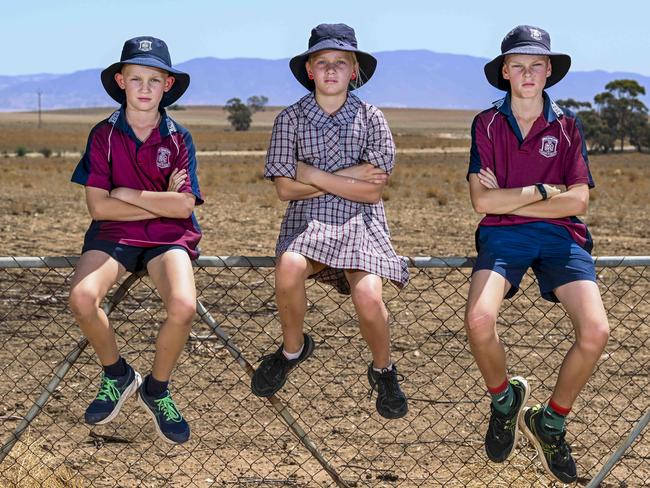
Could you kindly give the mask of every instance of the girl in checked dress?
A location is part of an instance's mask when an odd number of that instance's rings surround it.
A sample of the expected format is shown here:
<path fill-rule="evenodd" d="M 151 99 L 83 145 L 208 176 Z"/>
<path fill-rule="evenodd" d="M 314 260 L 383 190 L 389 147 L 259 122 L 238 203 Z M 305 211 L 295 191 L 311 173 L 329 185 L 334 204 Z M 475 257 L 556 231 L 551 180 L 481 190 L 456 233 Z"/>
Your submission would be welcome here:
<path fill-rule="evenodd" d="M 360 330 L 372 353 L 367 375 L 372 389 L 378 392 L 376 407 L 380 415 L 386 418 L 401 418 L 408 412 L 407 400 L 398 383 L 397 367 L 391 362 L 388 312 L 382 300 L 382 278 L 390 279 L 401 289 L 408 281 L 407 263 L 397 255 L 392 247 L 381 196 L 394 165 L 395 148 L 390 130 L 381 111 L 357 98 L 351 91 L 367 82 L 375 71 L 377 60 L 369 54 L 358 50 L 354 30 L 345 24 L 321 24 L 312 30 L 308 50 L 289 61 L 294 77 L 311 92 L 281 112 L 275 120 L 265 168 L 265 177 L 273 180 L 280 200 L 289 201 L 276 247 L 276 295 L 284 341 L 277 351 L 263 358 L 252 379 L 252 391 L 259 397 L 270 397 L 282 388 L 290 371 L 313 353 L 315 341 L 302 330 L 307 303 L 305 281 L 310 277 L 333 286 L 341 293 L 350 294 L 359 317 Z"/>

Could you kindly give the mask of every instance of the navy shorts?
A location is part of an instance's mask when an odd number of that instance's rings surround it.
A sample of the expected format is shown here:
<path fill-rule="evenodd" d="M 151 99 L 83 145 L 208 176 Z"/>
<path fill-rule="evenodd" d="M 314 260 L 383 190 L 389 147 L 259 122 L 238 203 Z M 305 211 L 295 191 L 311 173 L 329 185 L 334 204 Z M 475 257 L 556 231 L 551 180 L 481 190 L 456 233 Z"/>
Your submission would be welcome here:
<path fill-rule="evenodd" d="M 165 245 L 153 247 L 146 247 L 132 246 L 101 240 L 93 240 L 84 243 L 82 254 L 91 250 L 96 250 L 104 252 L 116 260 L 130 272 L 133 273 L 146 269 L 147 264 L 156 257 L 172 249 L 180 249 L 186 252 L 188 251 L 182 246 L 178 245 Z"/>
<path fill-rule="evenodd" d="M 594 262 L 589 252 L 575 242 L 567 230 L 560 226 L 545 222 L 530 223 L 504 226 L 480 226 L 477 231 L 476 242 L 478 255 L 472 273 L 485 269 L 495 271 L 504 277 L 512 286 L 504 298 L 511 298 L 517 293 L 521 281 L 530 266 L 538 281 L 541 296 L 551 302 L 559 302 L 553 291 L 560 286 L 572 282 L 582 280 L 596 281 L 596 276 Z"/>

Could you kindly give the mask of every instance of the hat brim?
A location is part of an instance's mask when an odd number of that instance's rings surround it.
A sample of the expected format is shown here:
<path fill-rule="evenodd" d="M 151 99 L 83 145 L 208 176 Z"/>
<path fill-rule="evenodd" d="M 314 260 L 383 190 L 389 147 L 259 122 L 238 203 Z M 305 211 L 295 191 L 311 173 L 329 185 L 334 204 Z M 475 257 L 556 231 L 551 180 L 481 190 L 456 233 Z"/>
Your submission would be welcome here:
<path fill-rule="evenodd" d="M 359 78 L 353 83 L 349 83 L 349 90 L 353 90 L 363 85 L 371 78 L 375 71 L 377 64 L 376 58 L 370 54 L 359 50 L 353 46 L 334 39 L 325 39 L 305 52 L 292 58 L 289 63 L 290 68 L 295 78 L 306 88 L 310 91 L 315 91 L 315 82 L 309 79 L 306 69 L 305 64 L 311 54 L 321 51 L 328 50 L 337 50 L 355 53 L 359 66 Z"/>
<path fill-rule="evenodd" d="M 552 68 L 551 76 L 547 78 L 545 88 L 549 88 L 557 83 L 567 75 L 571 65 L 571 59 L 569 55 L 560 53 L 551 52 L 541 48 L 526 46 L 527 47 L 514 48 L 498 56 L 484 66 L 484 70 L 486 78 L 491 85 L 503 91 L 510 91 L 510 82 L 502 77 L 502 66 L 506 55 L 514 54 L 536 55 L 543 56 L 549 56 Z"/>
<path fill-rule="evenodd" d="M 168 106 L 176 102 L 185 92 L 189 86 L 190 82 L 190 75 L 173 68 L 154 58 L 134 58 L 112 64 L 101 72 L 101 80 L 104 87 L 109 96 L 119 103 L 124 104 L 126 100 L 125 91 L 118 86 L 115 80 L 115 74 L 121 71 L 122 67 L 126 64 L 132 64 L 156 68 L 163 70 L 174 76 L 175 81 L 170 90 L 164 93 L 160 104 L 164 107 Z"/>

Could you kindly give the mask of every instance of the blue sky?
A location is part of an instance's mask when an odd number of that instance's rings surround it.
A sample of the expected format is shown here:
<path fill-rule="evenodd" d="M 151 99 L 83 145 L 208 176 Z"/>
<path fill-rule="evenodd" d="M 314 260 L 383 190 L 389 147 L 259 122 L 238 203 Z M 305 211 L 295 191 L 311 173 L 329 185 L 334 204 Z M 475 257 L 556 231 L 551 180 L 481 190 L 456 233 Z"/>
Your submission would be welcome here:
<path fill-rule="evenodd" d="M 542 27 L 550 32 L 554 50 L 572 54 L 574 70 L 627 71 L 650 75 L 650 0 L 593 1 L 549 0 L 537 3 L 527 2 L 460 0 L 435 1 L 383 0 L 366 1 L 358 0 L 229 0 L 128 0 L 81 1 L 5 0 L 2 6 L 1 53 L 0 75 L 43 73 L 65 73 L 83 69 L 104 67 L 118 59 L 124 40 L 137 35 L 152 35 L 164 39 L 170 47 L 174 63 L 207 56 L 226 58 L 239 57 L 286 58 L 305 50 L 311 27 L 322 22 L 344 22 L 356 28 L 360 48 L 371 52 L 402 49 L 423 49 L 491 58 L 498 54 L 501 38 L 516 24 L 530 24 Z"/>

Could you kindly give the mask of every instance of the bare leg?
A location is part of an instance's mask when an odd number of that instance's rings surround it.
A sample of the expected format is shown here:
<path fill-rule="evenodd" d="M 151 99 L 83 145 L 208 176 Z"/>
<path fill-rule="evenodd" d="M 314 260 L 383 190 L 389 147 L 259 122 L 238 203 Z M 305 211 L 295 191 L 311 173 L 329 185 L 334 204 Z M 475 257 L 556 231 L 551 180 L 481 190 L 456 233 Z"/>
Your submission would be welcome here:
<path fill-rule="evenodd" d="M 126 271 L 124 267 L 103 251 L 92 250 L 83 253 L 75 269 L 72 279 L 69 302 L 73 314 L 83 333 L 93 348 L 103 366 L 114 364 L 119 358 L 119 353 L 116 342 L 114 330 L 110 325 L 107 317 L 100 305 L 102 301 L 110 289 Z"/>
<path fill-rule="evenodd" d="M 494 271 L 486 270 L 479 270 L 474 273 L 471 279 L 469 294 L 465 314 L 465 328 L 472 353 L 488 388 L 495 388 L 501 385 L 506 378 L 506 359 L 504 346 L 499 339 L 496 328 L 496 321 L 499 309 L 505 295 L 511 286 L 504 277 Z"/>
<path fill-rule="evenodd" d="M 147 266 L 149 274 L 164 303 L 167 313 L 167 318 L 161 327 L 156 342 L 156 349 L 152 373 L 155 379 L 161 381 L 168 381 L 188 338 L 196 311 L 196 293 L 192 265 L 187 252 L 179 249 L 172 249 L 158 256 L 150 261 Z"/>
<path fill-rule="evenodd" d="M 382 299 L 382 280 L 379 276 L 358 270 L 346 270 L 345 273 L 351 288 L 351 297 L 358 315 L 360 330 L 371 351 L 373 359 L 373 366 L 377 368 L 385 368 L 391 363 L 390 350 L 390 332 L 388 322 L 388 312 Z"/>
<path fill-rule="evenodd" d="M 576 341 L 567 353 L 560 369 L 557 382 L 551 398 L 558 405 L 565 408 L 571 408 L 578 395 L 590 377 L 607 344 L 609 336 L 609 324 L 597 284 L 586 280 L 569 283 L 557 288 L 554 292 L 566 309 L 575 329 Z"/>
<path fill-rule="evenodd" d="M 276 301 L 282 327 L 284 346 L 286 352 L 291 353 L 297 352 L 303 346 L 303 326 L 307 303 L 305 281 L 311 275 L 318 272 L 324 268 L 324 264 L 315 262 L 297 253 L 291 252 L 285 252 L 279 258 L 275 268 L 275 287 Z"/>

